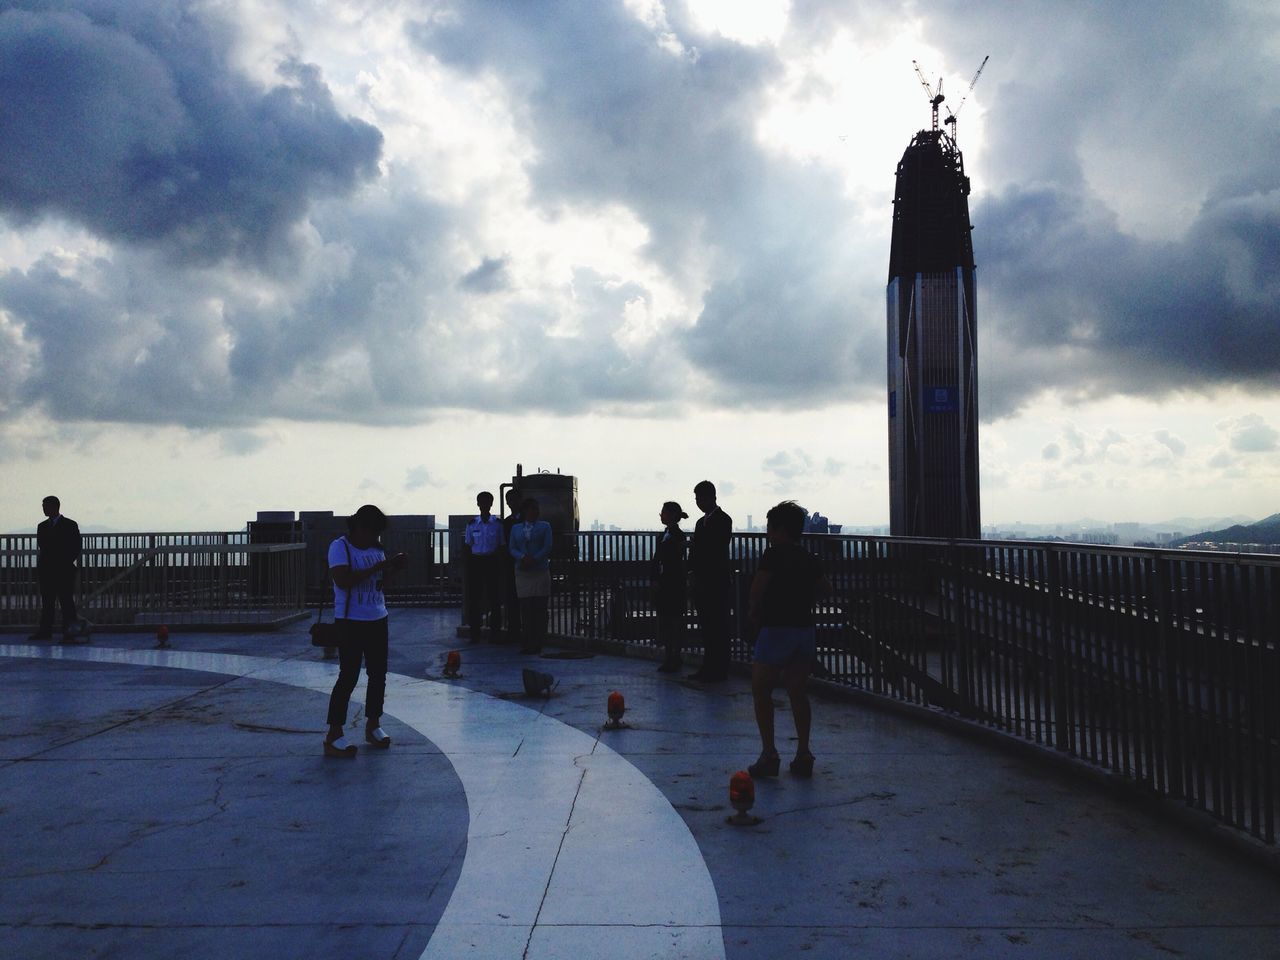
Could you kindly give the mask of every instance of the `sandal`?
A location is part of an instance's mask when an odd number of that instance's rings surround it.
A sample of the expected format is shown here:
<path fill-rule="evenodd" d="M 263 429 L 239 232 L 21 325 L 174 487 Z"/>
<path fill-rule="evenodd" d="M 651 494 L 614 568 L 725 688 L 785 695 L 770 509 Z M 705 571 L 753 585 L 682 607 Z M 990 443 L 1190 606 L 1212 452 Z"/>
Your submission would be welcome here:
<path fill-rule="evenodd" d="M 810 753 L 806 753 L 802 755 L 798 754 L 789 764 L 789 768 L 792 775 L 798 778 L 808 778 L 812 777 L 814 763 L 815 757 Z"/>
<path fill-rule="evenodd" d="M 366 727 L 365 734 L 365 738 L 367 742 L 378 748 L 383 749 L 389 748 L 391 744 L 391 737 L 379 726 L 374 727 Z"/>
<path fill-rule="evenodd" d="M 778 777 L 780 765 L 780 757 L 775 753 L 770 759 L 763 756 L 747 768 L 749 773 L 754 780 L 764 777 Z"/>
<path fill-rule="evenodd" d="M 357 753 L 357 749 L 356 745 L 351 743 L 343 736 L 331 740 L 326 739 L 324 743 L 324 753 L 326 757 L 343 758 L 354 758 Z"/>

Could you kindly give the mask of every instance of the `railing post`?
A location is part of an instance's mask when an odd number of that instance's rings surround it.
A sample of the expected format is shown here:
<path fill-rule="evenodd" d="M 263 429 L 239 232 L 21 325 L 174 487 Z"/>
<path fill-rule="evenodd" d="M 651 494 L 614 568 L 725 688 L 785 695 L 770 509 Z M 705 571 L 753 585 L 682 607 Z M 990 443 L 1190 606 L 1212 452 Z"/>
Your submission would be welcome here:
<path fill-rule="evenodd" d="M 1184 795 L 1182 747 L 1178 721 L 1177 699 L 1178 687 L 1177 654 L 1173 618 L 1172 592 L 1175 588 L 1175 575 L 1172 558 L 1160 556 L 1154 560 L 1154 586 L 1157 596 L 1156 605 L 1160 643 L 1160 711 L 1164 727 L 1165 785 L 1168 796 L 1181 799 Z"/>
<path fill-rule="evenodd" d="M 959 698 L 960 709 L 963 716 L 970 717 L 974 715 L 972 696 L 973 686 L 969 679 L 970 652 L 970 633 L 968 629 L 968 583 L 961 548 L 955 539 L 949 542 L 948 557 L 952 570 L 953 637 L 957 664 L 955 691 Z M 942 651 L 941 656 L 947 655 Z"/>
<path fill-rule="evenodd" d="M 1062 559 L 1059 549 L 1048 545 L 1046 559 L 1047 585 L 1049 596 L 1049 648 L 1053 653 L 1052 667 L 1053 673 L 1052 680 L 1055 734 L 1054 741 L 1056 749 L 1065 752 L 1071 752 L 1068 695 L 1068 660 L 1063 625 L 1063 605 L 1060 563 Z"/>

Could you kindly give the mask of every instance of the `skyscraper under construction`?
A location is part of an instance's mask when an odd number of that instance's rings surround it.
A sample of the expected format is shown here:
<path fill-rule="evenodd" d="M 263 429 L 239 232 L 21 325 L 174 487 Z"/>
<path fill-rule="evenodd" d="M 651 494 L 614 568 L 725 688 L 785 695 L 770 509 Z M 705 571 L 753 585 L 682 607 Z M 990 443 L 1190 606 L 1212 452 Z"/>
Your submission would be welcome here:
<path fill-rule="evenodd" d="M 975 273 L 968 205 L 970 185 L 954 135 L 938 128 L 937 108 L 943 97 L 932 97 L 934 128 L 916 133 L 897 167 L 887 296 L 890 511 L 892 536 L 980 538 Z"/>

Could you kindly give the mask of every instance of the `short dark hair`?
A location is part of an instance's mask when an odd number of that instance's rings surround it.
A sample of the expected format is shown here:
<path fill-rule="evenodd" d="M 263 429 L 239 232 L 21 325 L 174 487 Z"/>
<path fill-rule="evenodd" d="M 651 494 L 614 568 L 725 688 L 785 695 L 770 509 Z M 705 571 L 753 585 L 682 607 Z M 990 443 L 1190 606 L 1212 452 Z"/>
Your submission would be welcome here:
<path fill-rule="evenodd" d="M 483 500 L 491 504 L 494 502 L 494 497 L 492 493 L 486 490 L 487 491 L 482 491 L 476 496 L 477 503 Z"/>
<path fill-rule="evenodd" d="M 808 515 L 805 509 L 794 501 L 783 501 L 771 508 L 767 513 L 767 525 L 781 529 L 795 539 L 799 539 L 803 534 L 805 525 Z"/>
<path fill-rule="evenodd" d="M 42 507 L 47 504 L 51 504 L 56 508 L 60 508 L 60 501 L 58 497 L 53 495 L 50 495 L 43 498 L 42 503 Z"/>
<path fill-rule="evenodd" d="M 513 486 L 507 490 L 505 497 L 506 503 L 513 506 L 521 504 L 521 495 L 518 489 Z"/>
<path fill-rule="evenodd" d="M 702 494 L 708 494 L 714 499 L 717 493 L 715 485 L 709 480 L 703 480 L 696 484 L 694 488 L 694 492 L 695 496 Z"/>
<path fill-rule="evenodd" d="M 366 529 L 375 534 L 381 534 L 387 527 L 387 517 L 378 507 L 372 504 L 364 504 L 356 512 L 347 519 L 348 531 L 354 530 L 357 526 Z"/>
<path fill-rule="evenodd" d="M 521 503 L 521 511 L 523 512 L 527 510 L 531 507 L 540 511 L 540 506 L 538 500 L 532 497 L 526 497 Z"/>

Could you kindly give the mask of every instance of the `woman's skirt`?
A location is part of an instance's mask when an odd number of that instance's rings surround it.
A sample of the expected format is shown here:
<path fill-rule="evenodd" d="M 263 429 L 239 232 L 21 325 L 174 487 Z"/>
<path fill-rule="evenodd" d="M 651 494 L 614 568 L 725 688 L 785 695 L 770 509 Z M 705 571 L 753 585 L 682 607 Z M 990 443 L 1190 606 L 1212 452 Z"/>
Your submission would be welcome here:
<path fill-rule="evenodd" d="M 517 598 L 540 597 L 546 597 L 550 595 L 551 589 L 551 580 L 549 568 L 526 570 L 515 567 L 515 581 Z"/>

